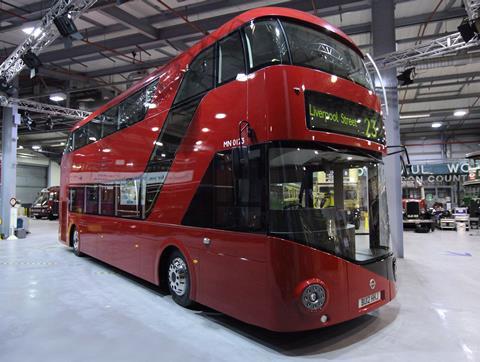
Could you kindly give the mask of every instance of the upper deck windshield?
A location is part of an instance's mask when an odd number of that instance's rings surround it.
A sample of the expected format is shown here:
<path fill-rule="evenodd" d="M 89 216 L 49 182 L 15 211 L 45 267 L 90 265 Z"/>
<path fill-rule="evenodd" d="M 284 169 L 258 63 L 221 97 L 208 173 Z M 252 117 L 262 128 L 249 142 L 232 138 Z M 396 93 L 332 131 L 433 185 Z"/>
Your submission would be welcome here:
<path fill-rule="evenodd" d="M 277 64 L 290 64 L 317 69 L 349 80 L 373 90 L 372 80 L 361 56 L 354 50 L 347 45 L 338 40 L 310 24 L 294 22 L 290 20 L 259 19 L 244 27 L 245 38 L 248 51 L 248 62 L 250 70 L 254 71 L 265 66 Z"/>
<path fill-rule="evenodd" d="M 332 253 L 338 256 L 361 263 L 380 258 L 390 253 L 388 217 L 383 163 L 371 156 L 348 151 L 324 150 L 318 148 L 272 147 L 269 151 L 269 231 L 272 235 L 291 240 Z"/>
<path fill-rule="evenodd" d="M 361 85 L 373 91 L 372 80 L 361 56 L 348 46 L 320 31 L 300 24 L 282 20 L 281 22 L 285 32 L 292 58 L 293 64 L 310 67 L 324 71 L 352 81 Z"/>

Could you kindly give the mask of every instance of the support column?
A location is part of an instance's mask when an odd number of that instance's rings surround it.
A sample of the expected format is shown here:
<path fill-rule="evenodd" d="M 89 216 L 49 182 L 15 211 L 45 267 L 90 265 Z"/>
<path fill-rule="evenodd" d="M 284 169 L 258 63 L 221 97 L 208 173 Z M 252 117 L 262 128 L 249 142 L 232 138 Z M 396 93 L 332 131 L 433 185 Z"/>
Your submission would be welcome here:
<path fill-rule="evenodd" d="M 20 116 L 17 111 L 17 106 L 13 105 L 12 107 L 3 107 L 2 140 L 2 151 L 1 174 L 1 207 L 0 207 L 2 223 L 0 226 L 1 233 L 7 238 L 9 234 L 11 205 L 10 207 L 10 199 L 16 196 L 16 177 L 17 149 L 18 125 L 20 122 Z"/>
<path fill-rule="evenodd" d="M 388 203 L 391 237 L 396 257 L 404 258 L 403 237 L 403 227 L 401 189 L 401 168 L 400 155 L 393 155 L 385 158 L 385 171 L 387 182 Z M 373 48 L 374 58 L 384 54 L 396 51 L 395 38 L 395 5 L 393 0 L 372 0 L 372 28 Z M 389 108 L 389 114 L 386 118 L 386 125 L 387 145 L 401 145 L 400 133 L 396 68 L 391 68 L 386 70 L 382 70 L 381 73 L 386 90 Z"/>

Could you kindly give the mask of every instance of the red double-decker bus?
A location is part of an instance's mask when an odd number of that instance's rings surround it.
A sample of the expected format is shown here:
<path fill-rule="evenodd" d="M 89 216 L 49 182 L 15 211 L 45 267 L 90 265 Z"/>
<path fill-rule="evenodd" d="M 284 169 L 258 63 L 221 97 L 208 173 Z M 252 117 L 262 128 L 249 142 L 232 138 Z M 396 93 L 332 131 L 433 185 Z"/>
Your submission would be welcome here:
<path fill-rule="evenodd" d="M 259 8 L 239 15 L 133 87 L 73 127 L 62 161 L 60 223 L 60 239 L 78 255 L 87 254 L 150 282 L 168 288 L 175 302 L 183 306 L 198 302 L 248 323 L 276 331 L 295 331 L 319 328 L 355 318 L 388 303 L 395 295 L 395 260 L 390 247 L 384 173 L 382 158 L 386 148 L 380 105 L 360 51 L 344 33 L 319 18 L 302 12 L 279 8 Z"/>

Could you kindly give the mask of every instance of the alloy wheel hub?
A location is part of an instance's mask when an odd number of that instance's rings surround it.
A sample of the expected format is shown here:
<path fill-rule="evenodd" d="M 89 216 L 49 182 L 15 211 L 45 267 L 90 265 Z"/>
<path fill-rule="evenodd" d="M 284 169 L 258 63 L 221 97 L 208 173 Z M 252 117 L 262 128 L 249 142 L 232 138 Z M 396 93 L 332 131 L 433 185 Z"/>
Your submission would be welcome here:
<path fill-rule="evenodd" d="M 177 258 L 173 259 L 169 266 L 168 275 L 170 289 L 178 296 L 183 296 L 187 289 L 187 267 L 185 263 L 181 258 L 177 257 Z"/>

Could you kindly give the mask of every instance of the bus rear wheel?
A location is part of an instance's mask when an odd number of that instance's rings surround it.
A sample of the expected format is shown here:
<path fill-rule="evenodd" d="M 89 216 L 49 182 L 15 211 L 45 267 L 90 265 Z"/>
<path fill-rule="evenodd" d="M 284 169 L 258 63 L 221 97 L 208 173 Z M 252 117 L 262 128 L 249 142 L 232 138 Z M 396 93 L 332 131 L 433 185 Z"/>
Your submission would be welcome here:
<path fill-rule="evenodd" d="M 72 236 L 72 244 L 73 252 L 76 256 L 80 257 L 84 255 L 83 254 L 80 250 L 80 235 L 79 231 L 75 228 L 73 231 Z"/>
<path fill-rule="evenodd" d="M 169 259 L 167 273 L 168 287 L 174 301 L 178 304 L 184 307 L 190 307 L 194 302 L 189 298 L 191 282 L 188 266 L 184 256 L 177 250 L 175 250 L 170 254 Z"/>

